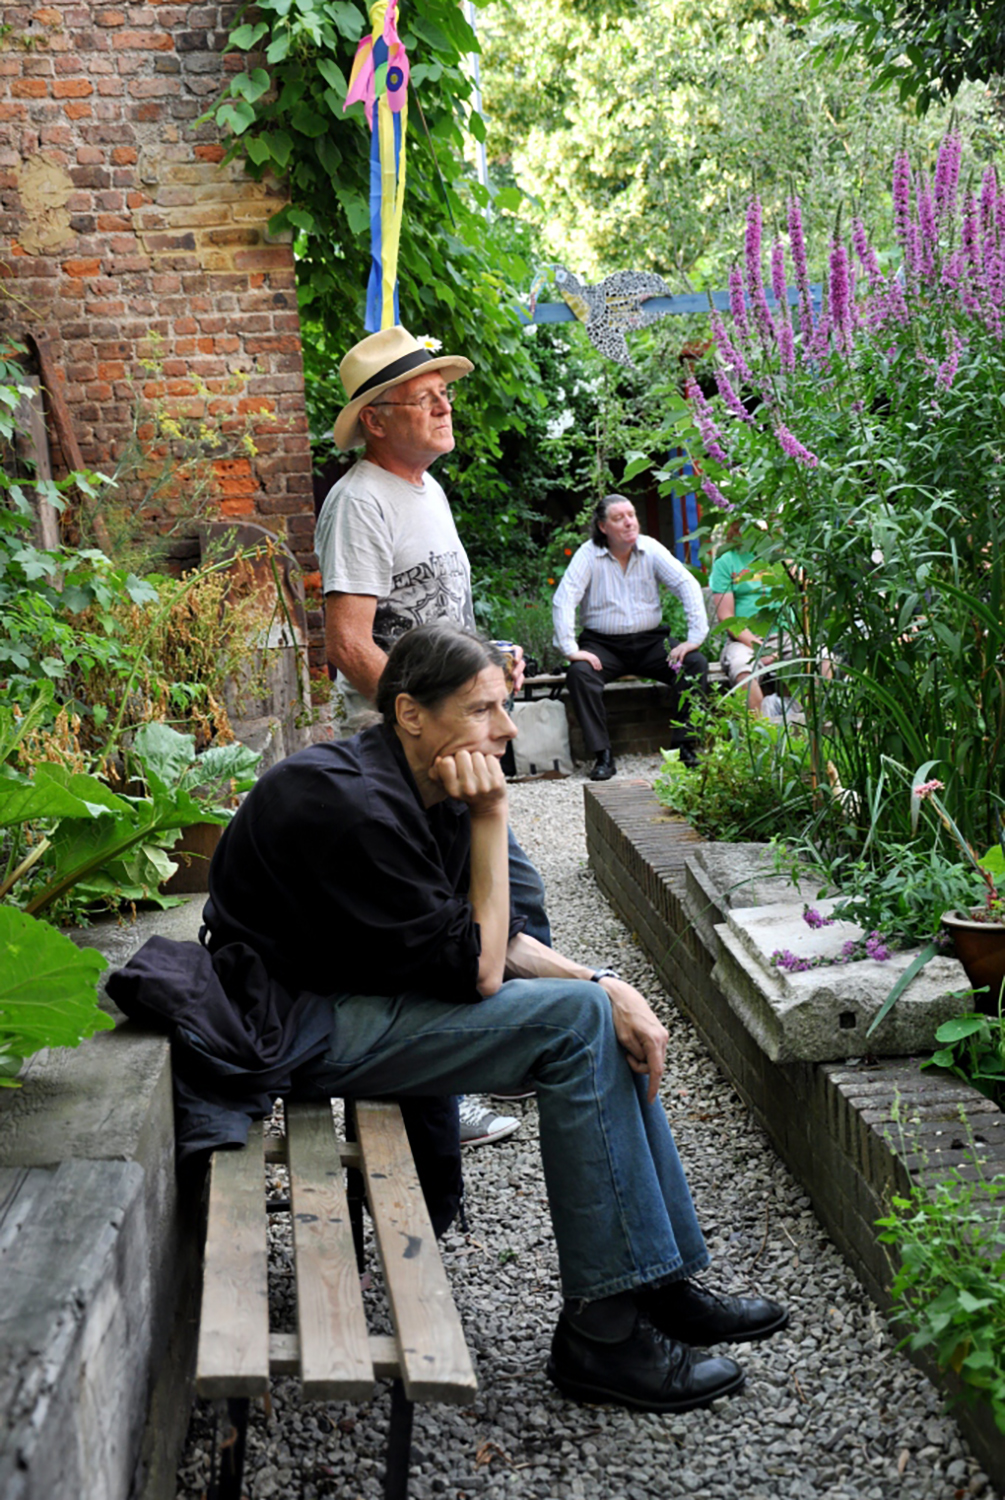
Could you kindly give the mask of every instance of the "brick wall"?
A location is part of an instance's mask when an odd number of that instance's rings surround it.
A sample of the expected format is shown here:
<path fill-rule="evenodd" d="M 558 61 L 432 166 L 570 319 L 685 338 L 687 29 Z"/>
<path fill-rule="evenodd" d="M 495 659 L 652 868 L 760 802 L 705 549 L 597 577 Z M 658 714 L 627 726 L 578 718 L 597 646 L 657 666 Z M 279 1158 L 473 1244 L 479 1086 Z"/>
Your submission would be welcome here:
<path fill-rule="evenodd" d="M 0 334 L 22 340 L 27 333 L 46 337 L 85 464 L 108 471 L 127 446 L 138 402 L 145 410 L 139 434 L 153 462 L 165 434 L 150 417 L 151 408 L 206 421 L 221 430 L 225 455 L 209 458 L 216 516 L 258 523 L 281 535 L 305 569 L 309 588 L 314 570 L 312 487 L 292 246 L 269 237 L 266 223 L 284 201 L 278 184 L 253 182 L 236 163 L 221 167 L 223 150 L 213 125 L 193 126 L 243 57 L 224 58 L 222 49 L 238 5 L 84 3 L 55 0 L 48 5 L 4 5 L 0 43 Z M 185 499 L 162 488 L 146 507 L 148 526 L 165 531 Z M 67 463 L 53 439 L 56 469 Z M 256 452 L 241 446 L 247 428 Z M 134 496 L 143 479 L 131 471 Z"/>
<path fill-rule="evenodd" d="M 685 864 L 701 840 L 685 821 L 668 816 L 646 783 L 624 781 L 584 786 L 588 859 L 600 889 L 637 938 L 670 997 L 693 1024 L 723 1074 L 730 1080 L 784 1161 L 809 1194 L 818 1217 L 870 1294 L 883 1307 L 889 1307 L 894 1267 L 874 1223 L 888 1208 L 892 1192 L 905 1193 L 912 1180 L 944 1177 L 947 1167 L 969 1177 L 978 1170 L 990 1178 L 1005 1172 L 1005 1116 L 978 1091 L 950 1076 L 920 1072 L 917 1059 L 887 1058 L 850 1063 L 773 1063 L 738 1019 L 719 983 L 715 957 L 698 922 L 690 919 Z M 1005 1449 L 987 1403 L 958 1406 L 954 1412 L 969 1443 L 996 1485 L 1005 1487 Z M 939 1372 L 924 1352 L 913 1356 L 935 1383 L 959 1396 L 960 1384 L 951 1372 Z"/>

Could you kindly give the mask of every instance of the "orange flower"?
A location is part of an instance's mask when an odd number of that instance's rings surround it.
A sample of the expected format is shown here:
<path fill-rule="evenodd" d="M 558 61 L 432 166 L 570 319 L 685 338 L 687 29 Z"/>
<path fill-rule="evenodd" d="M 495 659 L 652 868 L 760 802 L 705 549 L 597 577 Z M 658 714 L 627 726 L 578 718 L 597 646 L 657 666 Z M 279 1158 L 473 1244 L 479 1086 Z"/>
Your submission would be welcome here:
<path fill-rule="evenodd" d="M 554 586 L 555 582 L 554 578 L 549 577 L 547 581 L 549 585 Z"/>
<path fill-rule="evenodd" d="M 572 548 L 564 548 L 564 555 L 568 557 L 572 556 Z"/>

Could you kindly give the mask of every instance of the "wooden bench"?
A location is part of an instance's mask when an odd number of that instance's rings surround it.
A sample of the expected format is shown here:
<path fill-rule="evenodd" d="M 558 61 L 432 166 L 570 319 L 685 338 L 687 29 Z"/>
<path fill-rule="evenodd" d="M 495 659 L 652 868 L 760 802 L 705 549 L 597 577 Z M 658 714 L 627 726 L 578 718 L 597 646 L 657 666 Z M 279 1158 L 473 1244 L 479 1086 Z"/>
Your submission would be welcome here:
<path fill-rule="evenodd" d="M 240 1500 L 250 1399 L 267 1397 L 271 1375 L 299 1375 L 305 1401 L 362 1400 L 372 1396 L 376 1378 L 393 1380 L 385 1485 L 386 1500 L 402 1500 L 407 1493 L 413 1402 L 430 1400 L 468 1405 L 476 1392 L 475 1374 L 421 1191 L 398 1105 L 387 1102 L 357 1101 L 352 1105 L 357 1143 L 336 1139 L 330 1103 L 286 1105 L 286 1135 L 265 1139 L 261 1124 L 253 1125 L 247 1147 L 212 1155 L 196 1381 L 199 1396 L 227 1402 L 230 1430 L 213 1469 L 208 1500 Z M 290 1197 L 267 1204 L 270 1209 L 291 1212 L 298 1332 L 270 1334 L 267 1271 L 267 1207 L 264 1175 L 267 1161 L 288 1167 Z M 342 1169 L 361 1173 L 373 1222 L 394 1328 L 393 1336 L 368 1333 L 360 1284 L 362 1265 L 362 1204 L 349 1202 Z"/>
<path fill-rule="evenodd" d="M 627 676 L 609 683 L 605 689 L 605 704 L 612 749 L 615 756 L 630 753 L 653 753 L 679 741 L 684 732 L 671 733 L 669 715 L 672 690 L 656 681 Z M 556 692 L 566 709 L 571 748 L 574 760 L 582 762 L 591 758 L 586 751 L 581 730 L 564 687 L 565 674 L 541 674 L 525 679 L 517 701 L 530 701 Z M 710 665 L 710 684 L 718 690 L 727 681 L 717 661 Z"/>

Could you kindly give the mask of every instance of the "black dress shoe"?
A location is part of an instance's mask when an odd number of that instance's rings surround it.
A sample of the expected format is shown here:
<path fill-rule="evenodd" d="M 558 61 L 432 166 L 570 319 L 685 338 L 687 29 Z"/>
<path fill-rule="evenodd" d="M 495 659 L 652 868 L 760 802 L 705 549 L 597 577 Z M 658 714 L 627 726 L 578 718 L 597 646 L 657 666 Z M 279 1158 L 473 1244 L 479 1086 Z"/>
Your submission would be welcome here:
<path fill-rule="evenodd" d="M 628 1338 L 612 1344 L 583 1337 L 563 1315 L 555 1331 L 546 1373 L 563 1394 L 579 1401 L 615 1404 L 653 1412 L 678 1412 L 709 1404 L 712 1400 L 738 1391 L 744 1383 L 743 1371 L 731 1358 L 706 1356 L 664 1336 L 640 1316 Z"/>
<path fill-rule="evenodd" d="M 688 1345 L 703 1347 L 720 1342 L 753 1341 L 767 1337 L 788 1325 L 789 1314 L 781 1305 L 762 1297 L 745 1298 L 719 1295 L 692 1281 L 685 1280 L 642 1291 L 637 1296 L 638 1305 L 646 1317 L 667 1336 Z"/>
<path fill-rule="evenodd" d="M 588 778 L 594 781 L 604 781 L 613 777 L 616 773 L 616 765 L 609 749 L 598 752 L 594 766 Z"/>

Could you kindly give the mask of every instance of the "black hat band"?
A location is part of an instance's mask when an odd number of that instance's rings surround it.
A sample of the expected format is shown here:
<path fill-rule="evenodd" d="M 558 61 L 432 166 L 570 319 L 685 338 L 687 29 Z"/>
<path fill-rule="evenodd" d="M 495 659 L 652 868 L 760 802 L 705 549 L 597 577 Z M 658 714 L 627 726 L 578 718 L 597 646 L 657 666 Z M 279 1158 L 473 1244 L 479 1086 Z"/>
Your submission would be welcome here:
<path fill-rule="evenodd" d="M 375 374 L 358 387 L 350 399 L 354 401 L 367 392 L 379 385 L 388 383 L 430 361 L 433 357 L 427 349 L 421 348 L 399 358 Z"/>

